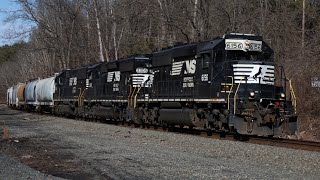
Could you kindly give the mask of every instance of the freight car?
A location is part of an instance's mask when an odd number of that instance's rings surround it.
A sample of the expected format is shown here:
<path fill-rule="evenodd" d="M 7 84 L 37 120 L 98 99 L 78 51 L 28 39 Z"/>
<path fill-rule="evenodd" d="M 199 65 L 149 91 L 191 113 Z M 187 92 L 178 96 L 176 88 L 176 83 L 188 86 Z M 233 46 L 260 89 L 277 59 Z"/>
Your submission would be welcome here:
<path fill-rule="evenodd" d="M 291 83 L 285 76 L 282 70 L 277 68 L 274 61 L 273 50 L 263 41 L 262 37 L 250 34 L 242 34 L 232 33 L 208 41 L 177 46 L 147 55 L 136 56 L 88 66 L 77 69 L 65 70 L 51 80 L 50 89 L 53 97 L 48 107 L 53 113 L 67 116 L 131 122 L 138 126 L 150 125 L 168 127 L 176 126 L 203 129 L 211 135 L 212 131 L 225 132 L 233 132 L 243 135 L 276 136 L 294 134 L 297 129 L 296 102 Z M 34 93 L 31 87 L 36 86 L 37 82 L 29 82 L 25 89 L 26 101 L 28 105 L 28 93 Z M 44 104 L 39 103 L 38 107 L 42 108 Z M 11 90 L 7 89 L 9 95 Z"/>
<path fill-rule="evenodd" d="M 55 76 L 46 78 L 42 79 L 38 79 L 30 80 L 28 83 L 21 87 L 22 92 L 24 92 L 23 97 L 25 102 L 20 102 L 19 105 L 28 111 L 34 111 L 40 112 L 45 111 L 52 112 L 53 108 L 54 108 L 53 95 L 55 91 L 55 79 L 56 73 Z"/>
<path fill-rule="evenodd" d="M 36 85 L 38 81 L 38 79 L 34 79 L 36 80 L 30 80 L 26 85 L 24 93 L 25 91 L 25 109 L 28 111 L 35 110 L 36 102 L 37 102 L 36 99 Z"/>
<path fill-rule="evenodd" d="M 20 109 L 24 107 L 25 103 L 25 96 L 24 91 L 26 84 L 24 83 L 19 83 L 18 86 L 16 94 L 17 93 L 16 97 L 17 95 L 17 103 L 16 105 L 18 109 Z"/>
<path fill-rule="evenodd" d="M 10 87 L 7 91 L 7 105 L 10 107 L 12 107 L 12 99 L 13 87 Z"/>

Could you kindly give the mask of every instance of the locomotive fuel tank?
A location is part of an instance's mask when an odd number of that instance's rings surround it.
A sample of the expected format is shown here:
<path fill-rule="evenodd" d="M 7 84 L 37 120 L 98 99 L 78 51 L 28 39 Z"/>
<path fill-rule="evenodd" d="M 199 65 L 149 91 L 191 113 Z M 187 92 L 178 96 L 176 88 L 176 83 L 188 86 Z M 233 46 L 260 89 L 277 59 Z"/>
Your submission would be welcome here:
<path fill-rule="evenodd" d="M 205 123 L 205 121 L 204 121 L 199 118 L 198 118 L 196 110 L 184 108 L 182 109 L 162 109 L 159 111 L 160 115 L 160 121 L 162 121 L 162 123 L 169 125 L 176 125 L 194 127 L 204 127 Z"/>
<path fill-rule="evenodd" d="M 93 115 L 94 115 L 100 118 L 105 119 L 112 119 L 116 118 L 114 116 L 115 112 L 114 114 L 114 108 L 110 106 L 109 107 L 101 106 L 94 106 L 93 109 Z"/>
<path fill-rule="evenodd" d="M 70 116 L 74 115 L 74 112 L 71 106 L 69 105 L 71 104 L 66 103 L 65 104 L 61 104 L 57 106 L 54 107 L 54 113 L 58 114 L 59 115 L 65 115 L 69 116 L 72 115 Z"/>

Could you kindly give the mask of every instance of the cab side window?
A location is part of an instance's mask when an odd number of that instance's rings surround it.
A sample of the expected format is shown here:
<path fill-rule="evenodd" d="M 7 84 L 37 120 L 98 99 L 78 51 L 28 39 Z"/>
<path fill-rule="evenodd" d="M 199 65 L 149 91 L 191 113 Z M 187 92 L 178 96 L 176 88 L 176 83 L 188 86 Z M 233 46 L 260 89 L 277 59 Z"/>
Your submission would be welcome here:
<path fill-rule="evenodd" d="M 223 60 L 223 54 L 221 50 L 217 50 L 219 51 L 216 51 L 214 55 L 215 55 L 215 62 L 222 62 Z"/>
<path fill-rule="evenodd" d="M 211 55 L 208 53 L 203 54 L 201 56 L 201 60 L 202 68 L 204 69 L 209 68 L 209 63 L 211 59 Z"/>

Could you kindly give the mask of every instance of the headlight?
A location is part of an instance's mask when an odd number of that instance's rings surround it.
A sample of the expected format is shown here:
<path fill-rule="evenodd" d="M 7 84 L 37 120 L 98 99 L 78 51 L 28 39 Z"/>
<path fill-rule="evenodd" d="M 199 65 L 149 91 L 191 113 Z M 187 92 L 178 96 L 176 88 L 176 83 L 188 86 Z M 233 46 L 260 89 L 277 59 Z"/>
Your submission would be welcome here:
<path fill-rule="evenodd" d="M 255 91 L 254 93 L 253 91 L 249 93 L 250 97 L 254 97 L 255 93 Z"/>
<path fill-rule="evenodd" d="M 285 96 L 286 98 L 285 93 L 281 93 L 280 96 L 281 98 L 285 98 Z"/>

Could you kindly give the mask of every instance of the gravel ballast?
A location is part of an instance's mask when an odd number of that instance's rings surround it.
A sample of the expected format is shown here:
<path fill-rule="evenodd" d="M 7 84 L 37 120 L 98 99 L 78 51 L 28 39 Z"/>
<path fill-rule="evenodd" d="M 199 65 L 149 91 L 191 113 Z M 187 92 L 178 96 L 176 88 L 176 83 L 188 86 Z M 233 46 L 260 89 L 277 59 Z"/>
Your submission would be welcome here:
<path fill-rule="evenodd" d="M 0 122 L 4 122 L 9 128 L 11 138 L 22 139 L 28 139 L 27 143 L 33 143 L 37 146 L 44 148 L 51 157 L 63 157 L 59 163 L 68 163 L 68 176 L 62 175 L 51 173 L 57 177 L 78 178 L 83 175 L 83 179 L 219 179 L 223 178 L 232 179 L 244 178 L 257 179 L 318 179 L 320 175 L 318 168 L 320 164 L 320 153 L 252 144 L 247 143 L 205 138 L 186 134 L 181 134 L 123 127 L 113 125 L 75 120 L 42 115 L 24 113 L 8 109 L 1 104 L 0 109 Z M 50 169 L 46 172 L 50 175 Z M 58 165 L 62 168 L 67 166 Z"/>
<path fill-rule="evenodd" d="M 54 180 L 58 180 L 63 178 L 53 177 L 54 176 L 44 174 L 31 168 L 8 156 L 1 153 L 0 154 L 0 179 L 12 180 L 23 179 L 39 179 Z"/>

